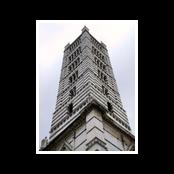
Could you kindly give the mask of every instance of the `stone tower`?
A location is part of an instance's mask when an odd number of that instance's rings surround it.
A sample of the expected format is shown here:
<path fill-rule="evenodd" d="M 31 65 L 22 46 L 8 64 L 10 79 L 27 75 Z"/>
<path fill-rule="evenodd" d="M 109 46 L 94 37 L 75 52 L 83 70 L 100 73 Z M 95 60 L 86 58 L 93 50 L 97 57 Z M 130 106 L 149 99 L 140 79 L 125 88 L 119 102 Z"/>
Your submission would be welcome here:
<path fill-rule="evenodd" d="M 89 33 L 89 29 L 85 26 L 82 30 L 81 35 L 71 44 L 67 44 L 65 47 L 58 92 L 56 105 L 52 120 L 49 141 L 39 150 L 48 151 L 131 151 L 135 150 L 134 143 L 135 145 L 135 138 L 131 131 L 126 113 L 123 107 L 120 97 L 108 54 L 106 46 L 103 42 L 99 42 Z"/>

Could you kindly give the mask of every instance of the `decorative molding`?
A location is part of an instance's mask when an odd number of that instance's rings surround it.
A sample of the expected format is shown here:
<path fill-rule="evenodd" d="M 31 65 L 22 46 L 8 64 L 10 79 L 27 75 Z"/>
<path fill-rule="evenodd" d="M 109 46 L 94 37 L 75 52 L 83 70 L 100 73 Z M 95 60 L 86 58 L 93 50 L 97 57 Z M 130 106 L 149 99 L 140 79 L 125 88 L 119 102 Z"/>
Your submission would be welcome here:
<path fill-rule="evenodd" d="M 93 130 L 94 129 L 96 129 L 103 133 L 104 133 L 102 130 L 95 126 L 91 128 L 87 133 L 87 134 Z"/>
<path fill-rule="evenodd" d="M 122 151 L 122 149 L 121 149 L 117 146 L 111 142 L 107 139 L 105 138 L 106 141 L 115 147 L 119 150 Z"/>
<path fill-rule="evenodd" d="M 101 120 L 94 115 L 94 116 L 89 119 L 86 123 L 90 122 L 91 120 L 95 118 L 96 119 L 101 122 L 103 121 Z"/>
<path fill-rule="evenodd" d="M 59 151 L 72 151 L 73 149 L 73 147 L 65 141 L 61 147 L 60 146 Z M 62 149 L 65 148 L 67 150 Z"/>
<path fill-rule="evenodd" d="M 87 141 L 87 139 L 86 139 L 83 141 L 76 147 L 75 147 L 74 151 L 75 150 L 81 146 L 81 145 Z"/>
<path fill-rule="evenodd" d="M 102 146 L 105 150 L 107 150 L 106 143 L 99 139 L 100 138 L 95 137 L 95 138 L 91 140 L 91 141 L 86 144 L 87 148 L 85 149 L 88 150 L 95 144 L 98 144 Z"/>

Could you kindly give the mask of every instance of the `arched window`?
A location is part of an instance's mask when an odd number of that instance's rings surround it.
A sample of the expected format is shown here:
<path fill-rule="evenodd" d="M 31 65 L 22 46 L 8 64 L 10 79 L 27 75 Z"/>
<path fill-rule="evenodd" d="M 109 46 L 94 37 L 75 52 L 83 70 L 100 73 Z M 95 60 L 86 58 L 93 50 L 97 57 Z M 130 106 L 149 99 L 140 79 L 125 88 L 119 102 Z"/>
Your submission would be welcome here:
<path fill-rule="evenodd" d="M 112 108 L 113 110 L 111 103 L 107 102 L 108 107 L 108 111 L 112 112 Z"/>
<path fill-rule="evenodd" d="M 77 61 L 75 61 L 75 67 L 77 67 Z"/>
<path fill-rule="evenodd" d="M 102 86 L 102 91 L 104 94 L 105 90 L 105 89 L 103 85 Z"/>
<path fill-rule="evenodd" d="M 102 70 L 102 65 L 104 64 L 100 63 L 100 67 Z"/>
<path fill-rule="evenodd" d="M 108 89 L 105 89 L 105 95 L 108 96 Z"/>
<path fill-rule="evenodd" d="M 99 58 L 101 58 L 101 53 L 99 53 Z"/>
<path fill-rule="evenodd" d="M 75 74 L 73 74 L 73 81 L 77 80 L 76 79 Z"/>
<path fill-rule="evenodd" d="M 74 88 L 70 90 L 70 94 L 69 94 L 72 99 L 76 94 L 76 85 Z"/>
<path fill-rule="evenodd" d="M 78 78 L 78 71 L 76 71 L 76 72 L 75 75 L 76 73 L 76 78 Z"/>
<path fill-rule="evenodd" d="M 98 76 L 100 79 L 100 71 L 98 69 Z"/>
<path fill-rule="evenodd" d="M 96 49 L 94 49 L 94 54 L 96 54 Z"/>
<path fill-rule="evenodd" d="M 73 90 L 70 90 L 70 94 L 69 94 L 72 99 L 73 97 Z"/>
<path fill-rule="evenodd" d="M 73 104 L 71 102 L 68 107 L 68 111 L 70 115 L 73 111 Z"/>
<path fill-rule="evenodd" d="M 77 55 L 79 55 L 79 50 L 77 48 Z"/>
<path fill-rule="evenodd" d="M 104 76 L 104 81 L 107 82 L 107 78 L 108 77 Z"/>
<path fill-rule="evenodd" d="M 97 60 L 97 64 L 99 67 L 99 60 Z"/>
<path fill-rule="evenodd" d="M 94 53 L 94 47 L 92 45 L 92 53 Z"/>
<path fill-rule="evenodd" d="M 69 77 L 69 82 L 72 83 L 72 77 Z"/>
<path fill-rule="evenodd" d="M 75 97 L 76 93 L 76 85 L 73 89 L 73 94 Z"/>
<path fill-rule="evenodd" d="M 106 70 L 106 66 L 104 64 L 103 66 L 103 70 L 105 71 Z"/>
<path fill-rule="evenodd" d="M 104 77 L 104 74 L 102 72 L 101 74 L 101 78 L 103 81 Z"/>

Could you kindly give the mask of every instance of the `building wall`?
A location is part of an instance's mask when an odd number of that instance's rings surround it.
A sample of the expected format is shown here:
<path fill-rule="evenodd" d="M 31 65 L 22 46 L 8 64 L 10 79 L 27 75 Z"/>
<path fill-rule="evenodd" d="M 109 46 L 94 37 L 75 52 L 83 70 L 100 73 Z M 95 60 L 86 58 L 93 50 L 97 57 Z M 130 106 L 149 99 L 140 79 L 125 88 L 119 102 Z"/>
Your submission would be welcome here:
<path fill-rule="evenodd" d="M 130 133 L 130 128 L 126 113 L 123 108 L 120 96 L 109 58 L 107 49 L 104 43 L 100 43 L 89 33 L 88 29 L 84 28 L 82 34 L 71 44 L 67 44 L 65 48 L 60 79 L 55 111 L 53 115 L 51 126 L 49 141 L 52 142 L 56 139 L 60 140 L 49 148 L 60 150 L 63 146 L 65 149 L 78 150 L 123 150 L 131 143 L 128 137 L 119 131 L 120 128 Z M 79 117 L 83 117 L 82 112 L 86 112 L 86 108 L 92 111 L 85 116 L 85 120 L 77 126 L 71 126 L 77 121 Z M 98 107 L 97 109 L 93 109 L 89 106 L 94 101 Z M 72 98 L 70 91 L 75 90 L 75 94 Z M 68 109 L 72 105 L 72 112 Z M 109 124 L 108 120 L 113 123 L 113 125 Z M 68 133 L 69 128 L 73 129 Z M 110 104 L 112 109 L 108 109 Z M 105 92 L 107 90 L 107 95 Z"/>
<path fill-rule="evenodd" d="M 84 151 L 91 151 L 95 150 L 106 151 L 120 151 L 127 150 L 134 141 L 134 138 L 127 135 L 121 131 L 115 126 L 110 123 L 106 120 L 104 118 L 105 113 L 96 107 L 91 107 L 89 112 L 87 114 L 83 113 L 84 115 L 83 114 L 84 119 L 77 121 L 77 124 L 69 126 L 69 130 L 65 130 L 61 136 L 63 138 L 61 138 L 48 150 L 52 150 L 61 151 L 64 146 L 68 145 L 70 149 L 67 150 Z"/>

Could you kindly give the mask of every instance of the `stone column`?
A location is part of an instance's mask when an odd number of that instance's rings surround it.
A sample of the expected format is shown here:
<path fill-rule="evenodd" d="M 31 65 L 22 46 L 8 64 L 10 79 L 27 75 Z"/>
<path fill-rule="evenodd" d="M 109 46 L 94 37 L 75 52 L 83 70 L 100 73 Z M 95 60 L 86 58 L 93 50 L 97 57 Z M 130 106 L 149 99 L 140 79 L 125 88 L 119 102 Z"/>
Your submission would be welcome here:
<path fill-rule="evenodd" d="M 101 151 L 105 151 L 107 150 L 105 146 L 106 144 L 104 138 L 103 122 L 102 117 L 102 113 L 97 109 L 92 109 L 88 115 L 86 117 L 86 127 L 87 137 L 86 150 L 89 151 L 97 151 L 95 150 Z"/>

